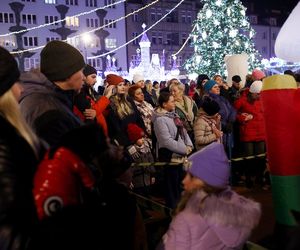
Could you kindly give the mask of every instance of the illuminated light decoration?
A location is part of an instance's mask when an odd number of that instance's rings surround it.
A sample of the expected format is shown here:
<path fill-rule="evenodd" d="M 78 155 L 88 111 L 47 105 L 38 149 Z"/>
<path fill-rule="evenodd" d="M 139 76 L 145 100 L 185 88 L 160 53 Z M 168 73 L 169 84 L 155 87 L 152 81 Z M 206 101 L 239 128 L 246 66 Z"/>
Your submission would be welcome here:
<path fill-rule="evenodd" d="M 220 46 L 217 42 L 213 42 L 213 47 L 216 49 L 220 47 Z"/>
<path fill-rule="evenodd" d="M 209 18 L 212 16 L 212 11 L 209 9 L 207 9 L 206 13 L 206 17 Z"/>
<path fill-rule="evenodd" d="M 89 34 L 102 29 L 129 17 L 151 6 L 155 4 L 161 0 L 156 0 L 142 7 L 141 8 L 130 13 L 125 16 L 123 16 L 108 23 L 104 25 L 99 27 L 77 35 L 70 37 L 69 38 L 65 40 L 61 40 L 67 42 L 67 40 L 70 39 L 74 39 L 75 38 L 84 36 L 87 34 Z M 21 50 L 10 52 L 12 54 L 16 54 L 23 53 L 29 51 L 33 51 L 41 49 L 46 46 L 45 45 L 41 45 L 41 46 L 31 48 L 23 50 Z M 144 34 L 145 33 L 141 33 L 140 35 L 129 41 L 131 42 L 135 40 Z M 114 51 L 119 49 L 121 47 L 119 47 L 114 50 Z M 165 16 L 169 14 L 171 12 L 168 12 Z M 162 19 L 162 18 L 158 21 L 160 22 Z M 151 29 L 147 29 L 147 31 L 149 30 Z M 126 43 L 126 45 L 128 44 L 130 43 Z M 106 53 L 106 55 L 110 53 Z M 182 2 L 181 0 L 180 5 Z"/>
<path fill-rule="evenodd" d="M 233 38 L 237 36 L 238 32 L 238 30 L 234 30 L 236 29 L 232 30 L 229 32 L 229 36 Z"/>
<path fill-rule="evenodd" d="M 223 76 L 227 76 L 224 58 L 227 55 L 235 55 L 246 54 L 248 55 L 247 59 L 249 67 L 249 71 L 261 66 L 260 57 L 261 57 L 259 53 L 255 48 L 252 38 L 255 34 L 254 30 L 250 25 L 247 18 L 244 14 L 246 9 L 242 4 L 240 0 L 235 1 L 215 0 L 203 0 L 204 4 L 203 8 L 198 12 L 197 17 L 193 24 L 199 26 L 193 33 L 193 39 L 191 39 L 191 46 L 194 47 L 194 53 L 184 62 L 183 66 L 187 71 L 188 74 L 196 73 L 199 74 L 206 74 L 210 77 L 218 73 Z M 206 18 L 208 10 L 212 11 L 212 15 L 210 18 Z M 194 39 L 195 35 L 198 38 Z"/>
<path fill-rule="evenodd" d="M 218 20 L 214 20 L 214 25 L 218 26 L 220 23 Z"/>
<path fill-rule="evenodd" d="M 137 36 L 125 43 L 120 46 L 119 47 L 108 52 L 100 55 L 89 57 L 87 58 L 89 59 L 93 59 L 102 57 L 114 52 L 126 46 L 135 40 L 139 38 L 144 34 L 150 30 L 154 27 L 164 19 L 171 13 L 179 6 L 185 1 L 183 0 L 182 0 L 178 3 L 163 16 L 160 19 L 150 26 Z M 152 2 L 151 4 L 153 4 Z M 145 5 L 144 7 L 146 7 Z"/>
<path fill-rule="evenodd" d="M 216 2 L 216 6 L 218 6 L 218 7 L 222 5 L 222 0 L 217 0 Z"/>
<path fill-rule="evenodd" d="M 127 1 L 125 0 L 120 0 L 120 1 L 113 3 L 109 4 L 105 6 L 93 9 L 90 11 L 84 12 L 71 16 L 69 16 L 63 19 L 58 20 L 48 23 L 42 25 L 36 26 L 29 28 L 4 34 L 0 34 L 0 37 L 10 36 L 11 35 L 27 32 L 33 30 L 42 28 L 47 27 L 52 25 L 57 24 L 61 22 L 67 21 L 67 19 L 71 19 L 85 15 L 87 15 L 95 12 L 99 10 L 109 8 L 113 6 Z"/>

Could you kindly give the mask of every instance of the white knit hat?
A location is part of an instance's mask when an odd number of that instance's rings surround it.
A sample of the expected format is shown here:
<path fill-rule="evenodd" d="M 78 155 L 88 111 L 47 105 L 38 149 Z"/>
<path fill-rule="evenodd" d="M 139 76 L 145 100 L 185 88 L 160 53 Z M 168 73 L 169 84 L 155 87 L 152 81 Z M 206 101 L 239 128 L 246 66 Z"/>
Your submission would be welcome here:
<path fill-rule="evenodd" d="M 260 92 L 262 88 L 262 81 L 257 81 L 259 80 L 255 81 L 251 84 L 249 91 L 252 93 L 260 93 Z"/>
<path fill-rule="evenodd" d="M 145 79 L 144 78 L 143 75 L 137 73 L 137 74 L 134 75 L 132 80 L 135 84 L 136 83 L 140 81 Z"/>

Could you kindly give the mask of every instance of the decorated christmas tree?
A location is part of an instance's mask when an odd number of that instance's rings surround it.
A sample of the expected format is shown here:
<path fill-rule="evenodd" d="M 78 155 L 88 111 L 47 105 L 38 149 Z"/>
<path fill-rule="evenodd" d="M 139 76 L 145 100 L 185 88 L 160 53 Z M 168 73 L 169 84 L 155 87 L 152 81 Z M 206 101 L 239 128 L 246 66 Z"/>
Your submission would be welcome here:
<path fill-rule="evenodd" d="M 226 70 L 224 57 L 228 55 L 247 53 L 248 57 L 249 71 L 260 66 L 261 56 L 255 48 L 252 39 L 255 34 L 255 32 L 251 26 L 245 14 L 246 9 L 242 4 L 240 0 L 202 0 L 204 3 L 202 10 L 200 10 L 194 23 L 195 27 L 191 34 L 192 44 L 195 52 L 192 57 L 185 62 L 184 67 L 188 73 L 207 74 L 211 77 L 216 74 L 226 76 Z"/>

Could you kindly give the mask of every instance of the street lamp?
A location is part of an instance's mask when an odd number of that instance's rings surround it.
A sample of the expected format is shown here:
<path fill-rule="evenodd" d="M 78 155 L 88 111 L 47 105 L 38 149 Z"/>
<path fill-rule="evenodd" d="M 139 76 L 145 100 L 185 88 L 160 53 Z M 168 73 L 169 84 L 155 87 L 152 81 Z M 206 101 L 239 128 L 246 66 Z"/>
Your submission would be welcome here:
<path fill-rule="evenodd" d="M 91 35 L 88 33 L 84 33 L 86 34 L 83 34 L 82 38 L 84 46 L 85 54 L 85 60 L 87 64 L 87 47 L 90 43 L 92 39 Z"/>

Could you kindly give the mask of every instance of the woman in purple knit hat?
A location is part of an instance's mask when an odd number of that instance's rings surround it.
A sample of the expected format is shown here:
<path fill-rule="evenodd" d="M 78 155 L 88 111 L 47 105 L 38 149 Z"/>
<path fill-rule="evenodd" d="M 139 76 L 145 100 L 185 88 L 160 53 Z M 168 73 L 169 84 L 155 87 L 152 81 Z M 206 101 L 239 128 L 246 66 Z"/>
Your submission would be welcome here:
<path fill-rule="evenodd" d="M 228 185 L 228 181 L 230 173 L 230 169 L 226 155 L 222 144 L 214 142 L 203 149 L 193 154 L 189 157 L 190 165 L 187 170 L 186 176 L 182 182 L 185 190 L 179 203 L 175 211 L 175 215 L 166 234 L 164 236 L 160 248 L 168 250 L 197 250 L 201 249 L 210 250 L 218 250 L 241 249 L 249 237 L 253 228 L 258 224 L 261 212 L 260 204 L 237 194 L 236 192 L 232 191 Z"/>

